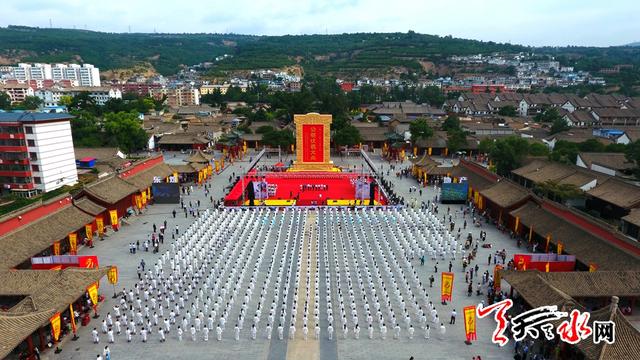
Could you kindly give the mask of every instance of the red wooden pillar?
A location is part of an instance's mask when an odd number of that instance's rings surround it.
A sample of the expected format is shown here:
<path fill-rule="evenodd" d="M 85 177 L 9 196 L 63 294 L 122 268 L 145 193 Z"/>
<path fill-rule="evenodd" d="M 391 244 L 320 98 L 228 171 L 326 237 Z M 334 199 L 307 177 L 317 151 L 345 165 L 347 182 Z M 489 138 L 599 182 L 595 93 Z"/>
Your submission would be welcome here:
<path fill-rule="evenodd" d="M 45 341 L 45 337 L 43 332 L 43 328 L 41 326 L 38 330 L 39 342 L 39 346 L 38 346 L 41 351 L 45 349 L 46 347 Z"/>
<path fill-rule="evenodd" d="M 27 340 L 28 353 L 28 357 L 31 358 L 34 354 L 34 346 L 32 336 L 32 334 L 31 334 L 27 337 L 26 342 Z"/>

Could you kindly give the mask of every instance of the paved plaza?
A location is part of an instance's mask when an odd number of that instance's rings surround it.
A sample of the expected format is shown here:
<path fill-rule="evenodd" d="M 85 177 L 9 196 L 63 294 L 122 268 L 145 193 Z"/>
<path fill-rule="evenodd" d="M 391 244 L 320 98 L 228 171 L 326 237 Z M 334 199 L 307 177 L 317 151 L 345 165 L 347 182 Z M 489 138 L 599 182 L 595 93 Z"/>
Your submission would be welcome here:
<path fill-rule="evenodd" d="M 113 308 L 121 299 L 111 299 L 114 289 L 104 278 L 99 289 L 106 299 L 99 307 L 100 318 L 79 329 L 80 340 L 73 342 L 66 337 L 61 354 L 48 353 L 43 357 L 53 359 L 95 359 L 108 344 L 112 359 L 156 358 L 169 359 L 410 359 L 469 359 L 479 354 L 484 360 L 513 358 L 513 347 L 500 348 L 489 341 L 496 324 L 492 319 L 478 319 L 478 340 L 465 346 L 462 307 L 479 303 L 487 296 L 475 296 L 475 285 L 480 278 L 474 275 L 474 294 L 468 297 L 462 262 L 464 240 L 469 231 L 476 240 L 481 230 L 486 230 L 491 249 L 479 247 L 476 260 L 470 264 L 479 266 L 478 275 L 494 269 L 486 263 L 488 255 L 505 248 L 508 257 L 517 251 L 515 242 L 491 226 L 472 227 L 470 217 L 460 240 L 456 240 L 457 231 L 464 221 L 459 205 L 450 205 L 450 211 L 456 226 L 451 235 L 444 229 L 442 216 L 447 213 L 447 205 L 440 205 L 437 216 L 426 210 L 410 208 L 387 210 L 290 209 L 278 211 L 263 208 L 244 211 L 236 209 L 213 210 L 210 199 L 219 200 L 224 194 L 232 174 L 240 175 L 247 169 L 249 156 L 208 181 L 210 193 L 199 187 L 183 198 L 185 203 L 200 204 L 201 217 L 186 216 L 179 205 L 154 204 L 140 215 L 129 218 L 119 231 L 111 234 L 93 249 L 81 249 L 80 254 L 97 254 L 102 265 L 118 265 L 120 276 L 116 291 L 133 289 L 138 280 L 137 267 L 143 258 L 148 272 L 147 289 L 156 279 L 156 290 L 166 278 L 168 293 L 183 279 L 181 291 L 174 291 L 175 300 L 162 310 L 168 319 L 185 288 L 192 287 L 183 297 L 185 303 L 164 342 L 160 342 L 159 328 L 164 328 L 162 318 L 149 334 L 147 342 L 142 343 L 139 324 L 130 344 L 126 340 L 125 327 L 112 345 L 100 331 L 100 344 L 93 344 L 91 330 L 95 327 L 99 330 L 108 312 L 115 318 Z M 437 190 L 431 187 L 409 194 L 409 187 L 418 185 L 414 179 L 396 177 L 392 170 L 388 176 L 389 164 L 375 155 L 371 158 L 393 184 L 395 193 L 405 197 L 408 203 L 433 200 Z M 142 250 L 129 254 L 128 243 L 147 240 L 155 225 L 160 226 L 167 220 L 166 236 L 158 254 Z M 455 274 L 453 301 L 446 305 L 440 304 L 440 272 L 448 270 L 449 260 Z M 364 163 L 360 157 L 333 158 L 338 166 L 360 169 Z M 179 342 L 176 330 L 188 310 L 192 319 Z M 191 336 L 190 327 L 201 310 L 204 316 L 194 342 Z M 438 323 L 433 323 L 430 302 L 447 331 L 441 338 Z M 165 154 L 167 162 L 181 163 L 183 154 Z M 260 165 L 290 160 L 273 156 L 262 160 Z M 453 308 L 458 312 L 456 324 L 448 324 Z M 142 307 L 151 306 L 141 290 Z M 305 320 L 308 328 L 308 340 L 302 339 Z M 216 308 L 212 329 L 207 318 Z M 424 325 L 430 325 L 429 339 L 425 339 Z M 319 341 L 315 335 L 315 323 L 321 328 Z M 204 326 L 209 327 L 208 341 L 204 341 Z M 329 322 L 335 330 L 331 340 L 328 332 Z M 234 330 L 242 313 L 242 329 Z M 292 322 L 296 331 L 293 339 L 289 338 Z M 425 256 L 425 265 L 419 264 L 421 251 Z M 270 340 L 267 335 L 268 322 L 272 322 Z M 428 285 L 431 275 L 436 278 L 432 288 Z M 358 340 L 354 331 L 356 322 L 360 330 Z M 217 340 L 217 327 L 222 330 L 221 341 Z M 180 236 L 171 239 L 177 225 Z M 395 166 L 403 169 L 411 164 L 406 162 Z M 369 338 L 369 322 L 373 329 L 373 339 Z M 255 341 L 251 328 L 257 323 Z M 279 323 L 282 327 L 283 339 L 279 339 Z M 386 337 L 380 327 L 383 322 L 386 328 Z M 399 327 L 399 338 L 396 334 L 394 321 Z M 347 325 L 347 337 L 343 332 L 343 323 Z M 224 314 L 224 330 L 219 323 Z M 439 273 L 433 272 L 437 260 Z"/>

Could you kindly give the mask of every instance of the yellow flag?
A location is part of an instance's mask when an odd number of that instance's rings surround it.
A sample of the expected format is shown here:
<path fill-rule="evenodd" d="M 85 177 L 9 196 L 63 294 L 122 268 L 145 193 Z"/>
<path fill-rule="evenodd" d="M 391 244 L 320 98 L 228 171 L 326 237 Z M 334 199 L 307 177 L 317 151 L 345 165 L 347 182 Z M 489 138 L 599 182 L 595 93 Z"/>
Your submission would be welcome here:
<path fill-rule="evenodd" d="M 76 334 L 77 329 L 76 326 L 75 316 L 72 303 L 69 305 L 70 313 L 70 317 L 72 329 L 73 334 Z"/>
<path fill-rule="evenodd" d="M 94 306 L 97 306 L 98 304 L 98 291 L 97 284 L 95 283 L 87 287 L 87 291 L 92 302 Z"/>
<path fill-rule="evenodd" d="M 117 284 L 118 280 L 118 268 L 115 266 L 111 266 L 107 274 L 108 279 L 110 283 L 114 285 Z"/>
<path fill-rule="evenodd" d="M 75 233 L 71 233 L 68 235 L 70 248 L 70 253 L 73 255 L 77 254 L 77 234 Z"/>
<path fill-rule="evenodd" d="M 85 227 L 85 231 L 87 239 L 92 240 L 93 236 L 92 224 L 86 224 Z"/>
<path fill-rule="evenodd" d="M 117 210 L 111 210 L 109 211 L 111 224 L 114 229 L 118 226 L 118 217 Z"/>
<path fill-rule="evenodd" d="M 98 234 L 101 235 L 104 233 L 104 221 L 102 217 L 101 216 L 96 218 L 96 223 Z"/>
<path fill-rule="evenodd" d="M 476 307 L 472 305 L 463 308 L 464 319 L 465 323 L 465 333 L 467 341 L 475 340 L 477 339 L 476 330 L 476 317 L 475 319 L 476 311 Z"/>
<path fill-rule="evenodd" d="M 550 267 L 550 263 L 548 261 L 545 266 L 545 272 L 549 272 Z"/>
<path fill-rule="evenodd" d="M 60 313 L 58 312 L 50 318 L 51 327 L 52 329 L 52 333 L 54 340 L 54 341 L 58 341 L 60 333 L 61 328 L 61 324 Z"/>
<path fill-rule="evenodd" d="M 449 272 L 443 272 L 441 276 L 441 298 L 443 302 L 446 301 L 451 301 L 452 295 L 453 284 L 454 278 L 454 274 Z"/>
<path fill-rule="evenodd" d="M 53 243 L 53 255 L 60 255 L 60 243 L 61 242 L 57 241 Z"/>

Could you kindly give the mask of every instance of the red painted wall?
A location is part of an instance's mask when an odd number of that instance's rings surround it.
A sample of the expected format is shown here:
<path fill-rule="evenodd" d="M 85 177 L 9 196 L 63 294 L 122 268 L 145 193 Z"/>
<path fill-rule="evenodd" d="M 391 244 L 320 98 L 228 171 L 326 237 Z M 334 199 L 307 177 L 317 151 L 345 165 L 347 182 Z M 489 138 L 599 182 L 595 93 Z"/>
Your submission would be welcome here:
<path fill-rule="evenodd" d="M 148 169 L 156 165 L 163 163 L 164 161 L 163 154 L 156 157 L 146 160 L 131 167 L 126 169 L 126 170 L 119 174 L 119 178 L 125 179 Z"/>
<path fill-rule="evenodd" d="M 66 198 L 43 205 L 30 210 L 20 215 L 4 221 L 0 225 L 0 236 L 24 226 L 41 218 L 51 213 L 59 210 L 71 205 L 72 204 L 71 197 Z"/>

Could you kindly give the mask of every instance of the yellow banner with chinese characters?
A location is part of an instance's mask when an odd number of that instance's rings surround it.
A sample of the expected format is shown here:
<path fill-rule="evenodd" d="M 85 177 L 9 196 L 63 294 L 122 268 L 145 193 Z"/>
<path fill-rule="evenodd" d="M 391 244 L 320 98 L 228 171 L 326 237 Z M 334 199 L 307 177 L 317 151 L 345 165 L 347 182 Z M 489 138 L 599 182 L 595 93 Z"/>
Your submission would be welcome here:
<path fill-rule="evenodd" d="M 146 205 L 147 201 L 147 196 L 146 191 L 142 191 L 140 197 L 141 195 L 141 202 L 143 206 Z"/>
<path fill-rule="evenodd" d="M 71 233 L 68 235 L 70 248 L 70 252 L 72 255 L 76 255 L 77 253 L 77 234 L 75 233 Z"/>
<path fill-rule="evenodd" d="M 57 342 L 59 338 L 61 329 L 61 314 L 58 312 L 50 318 L 50 322 L 52 331 L 52 334 L 55 342 L 56 341 Z"/>
<path fill-rule="evenodd" d="M 469 342 L 473 340 L 477 340 L 476 329 L 476 306 L 470 306 L 464 307 L 463 312 L 465 324 L 465 333 L 467 341 Z"/>
<path fill-rule="evenodd" d="M 516 216 L 514 228 L 514 232 L 517 233 L 519 228 L 520 219 L 519 216 Z"/>
<path fill-rule="evenodd" d="M 92 224 L 86 224 L 85 227 L 85 231 L 87 239 L 91 240 L 93 239 L 93 235 Z"/>
<path fill-rule="evenodd" d="M 109 211 L 111 224 L 113 228 L 116 228 L 118 225 L 118 217 L 117 210 L 111 210 Z"/>
<path fill-rule="evenodd" d="M 93 305 L 96 306 L 97 306 L 98 302 L 98 288 L 96 283 L 93 284 L 87 287 L 87 291 L 91 300 Z"/>
<path fill-rule="evenodd" d="M 141 209 L 142 207 L 142 196 L 140 195 L 135 195 L 135 204 L 138 209 Z"/>
<path fill-rule="evenodd" d="M 60 255 L 60 243 L 61 242 L 57 241 L 53 243 L 53 255 Z"/>
<path fill-rule="evenodd" d="M 101 216 L 96 218 L 96 224 L 97 230 L 99 235 L 102 235 L 104 232 L 104 221 L 102 217 Z"/>
<path fill-rule="evenodd" d="M 146 195 L 147 197 L 147 202 L 150 202 L 151 200 L 151 187 L 149 187 L 146 189 L 147 195 Z"/>
<path fill-rule="evenodd" d="M 214 161 L 215 165 L 215 171 L 218 172 L 220 171 L 220 165 L 219 161 L 215 160 L 217 161 Z"/>
<path fill-rule="evenodd" d="M 441 276 L 441 298 L 443 302 L 446 301 L 451 301 L 452 295 L 453 284 L 454 278 L 454 274 L 450 272 L 443 272 Z"/>
<path fill-rule="evenodd" d="M 111 266 L 107 274 L 108 280 L 110 283 L 114 285 L 117 284 L 118 280 L 118 268 L 115 266 Z"/>
<path fill-rule="evenodd" d="M 432 154 L 432 149 L 430 146 L 428 149 L 428 155 L 431 156 Z"/>

